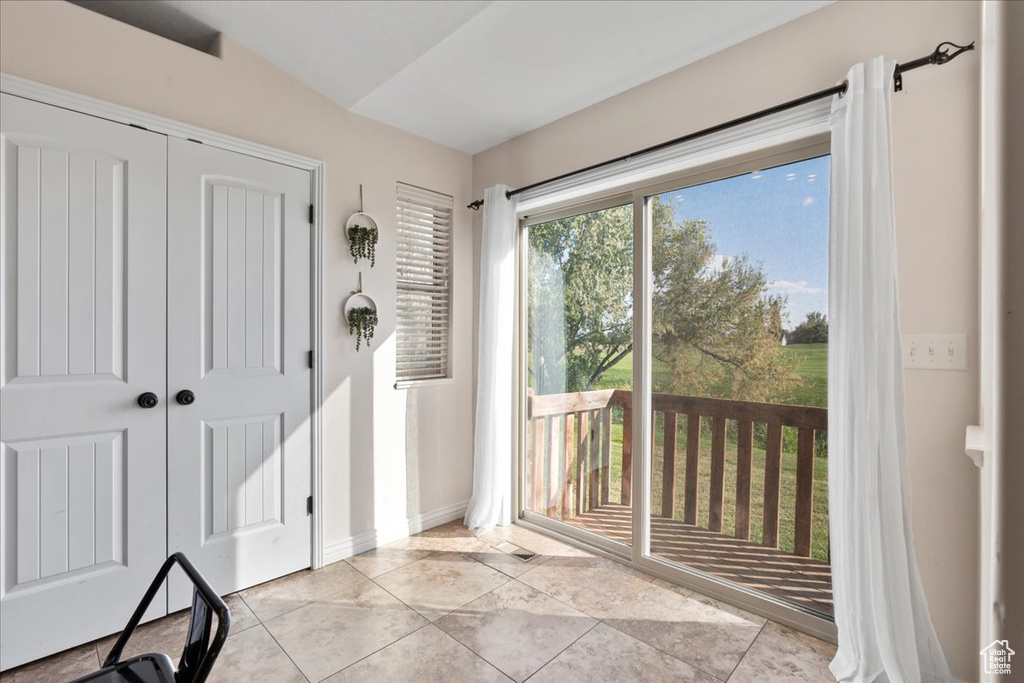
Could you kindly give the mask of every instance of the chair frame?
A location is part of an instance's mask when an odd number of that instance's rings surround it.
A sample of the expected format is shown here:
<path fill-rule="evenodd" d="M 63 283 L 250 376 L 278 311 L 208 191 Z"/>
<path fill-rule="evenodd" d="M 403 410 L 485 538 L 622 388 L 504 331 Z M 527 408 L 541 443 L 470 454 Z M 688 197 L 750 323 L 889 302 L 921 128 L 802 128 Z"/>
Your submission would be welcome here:
<path fill-rule="evenodd" d="M 177 552 L 168 557 L 161 567 L 146 593 L 104 661 L 102 669 L 120 663 L 123 650 L 153 600 L 163 585 L 173 565 L 178 564 L 194 585 L 193 601 L 187 639 L 177 668 L 176 679 L 182 683 L 204 683 L 227 637 L 230 626 L 230 611 L 224 601 L 209 584 L 184 554 Z M 218 627 L 211 640 L 209 635 L 213 611 L 218 616 Z"/>

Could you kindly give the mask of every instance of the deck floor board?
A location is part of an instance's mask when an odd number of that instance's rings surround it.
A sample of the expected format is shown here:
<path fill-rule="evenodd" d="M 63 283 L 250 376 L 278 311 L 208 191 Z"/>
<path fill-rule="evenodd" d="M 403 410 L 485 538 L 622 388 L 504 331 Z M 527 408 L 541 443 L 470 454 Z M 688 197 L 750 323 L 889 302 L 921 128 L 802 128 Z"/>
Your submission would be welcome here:
<path fill-rule="evenodd" d="M 652 554 L 774 596 L 832 619 L 833 613 L 830 564 L 815 559 L 798 557 L 780 550 L 763 546 L 671 519 L 653 517 L 651 529 L 651 546 Z M 612 503 L 590 510 L 568 521 L 615 540 L 629 543 L 631 539 L 631 511 L 629 507 Z"/>

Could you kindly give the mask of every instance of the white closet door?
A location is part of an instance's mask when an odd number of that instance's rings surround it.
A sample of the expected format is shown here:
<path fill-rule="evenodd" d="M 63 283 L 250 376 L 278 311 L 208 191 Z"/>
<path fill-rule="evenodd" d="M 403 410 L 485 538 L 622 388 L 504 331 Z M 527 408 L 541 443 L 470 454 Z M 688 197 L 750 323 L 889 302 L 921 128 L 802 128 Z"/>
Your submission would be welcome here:
<path fill-rule="evenodd" d="M 168 411 L 168 518 L 169 552 L 184 551 L 222 595 L 310 566 L 311 526 L 305 503 L 311 488 L 310 410 L 312 373 L 306 361 L 310 343 L 310 222 L 311 177 L 308 171 L 173 138 L 169 142 L 168 272 L 168 377 L 170 397 L 186 390 L 194 392 L 194 403 L 182 406 L 174 397 Z M 169 609 L 184 607 L 190 598 L 187 585 L 171 577 Z"/>
<path fill-rule="evenodd" d="M 122 629 L 165 557 L 166 378 L 165 373 L 166 137 L 4 94 L 0 98 L 2 117 L 2 233 L 0 237 L 0 442 L 0 668 L 5 669 Z M 145 392 L 155 393 L 160 404 L 145 410 L 136 401 Z M 162 596 L 155 601 L 148 618 L 166 613 Z"/>

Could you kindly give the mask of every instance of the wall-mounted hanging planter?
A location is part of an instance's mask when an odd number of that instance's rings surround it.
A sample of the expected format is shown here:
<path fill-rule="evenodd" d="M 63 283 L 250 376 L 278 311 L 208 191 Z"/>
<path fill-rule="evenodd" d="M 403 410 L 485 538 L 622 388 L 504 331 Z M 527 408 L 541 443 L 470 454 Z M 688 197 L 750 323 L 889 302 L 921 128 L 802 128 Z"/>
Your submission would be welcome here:
<path fill-rule="evenodd" d="M 373 337 L 375 329 L 378 324 L 377 306 L 374 300 L 362 291 L 362 278 L 360 272 L 358 289 L 352 292 L 345 302 L 344 307 L 344 316 L 348 325 L 350 335 L 356 336 L 356 350 L 358 351 L 363 341 L 368 347 Z"/>
<path fill-rule="evenodd" d="M 363 210 L 362 193 L 362 187 L 360 184 L 360 209 L 350 217 L 346 223 L 345 229 L 349 244 L 349 251 L 355 263 L 362 259 L 369 260 L 371 269 L 375 264 L 375 249 L 379 236 L 378 228 L 375 220 Z"/>

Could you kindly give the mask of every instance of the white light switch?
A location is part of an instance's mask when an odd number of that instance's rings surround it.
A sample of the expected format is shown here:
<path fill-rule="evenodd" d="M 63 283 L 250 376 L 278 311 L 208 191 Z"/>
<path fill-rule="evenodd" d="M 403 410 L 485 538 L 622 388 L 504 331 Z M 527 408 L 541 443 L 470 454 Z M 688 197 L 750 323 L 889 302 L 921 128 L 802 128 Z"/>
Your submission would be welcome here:
<path fill-rule="evenodd" d="M 903 362 L 905 369 L 966 370 L 966 334 L 914 334 L 912 335 L 903 335 Z"/>

